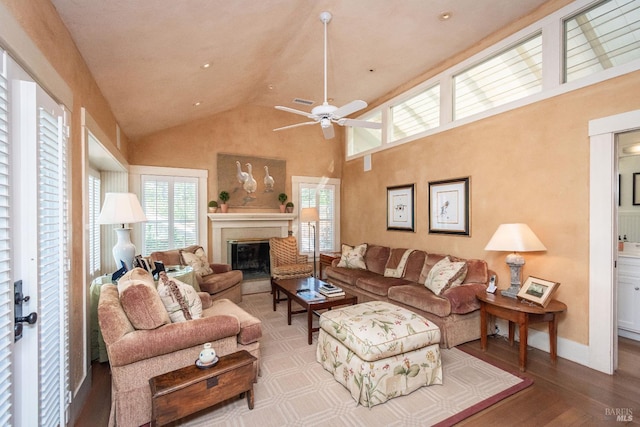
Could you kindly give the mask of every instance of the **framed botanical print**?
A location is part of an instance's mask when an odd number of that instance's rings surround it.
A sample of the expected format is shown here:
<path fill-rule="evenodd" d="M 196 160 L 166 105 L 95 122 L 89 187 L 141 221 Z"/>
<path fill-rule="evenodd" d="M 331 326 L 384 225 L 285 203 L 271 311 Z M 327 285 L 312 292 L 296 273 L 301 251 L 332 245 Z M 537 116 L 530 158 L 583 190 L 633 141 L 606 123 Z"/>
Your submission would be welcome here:
<path fill-rule="evenodd" d="M 387 187 L 387 230 L 415 231 L 414 220 L 415 209 L 414 202 L 414 184 L 399 186 Z"/>
<path fill-rule="evenodd" d="M 429 182 L 429 233 L 455 234 L 469 236 L 470 234 L 470 223 L 469 218 L 470 214 L 469 203 L 469 177 L 438 181 Z"/>

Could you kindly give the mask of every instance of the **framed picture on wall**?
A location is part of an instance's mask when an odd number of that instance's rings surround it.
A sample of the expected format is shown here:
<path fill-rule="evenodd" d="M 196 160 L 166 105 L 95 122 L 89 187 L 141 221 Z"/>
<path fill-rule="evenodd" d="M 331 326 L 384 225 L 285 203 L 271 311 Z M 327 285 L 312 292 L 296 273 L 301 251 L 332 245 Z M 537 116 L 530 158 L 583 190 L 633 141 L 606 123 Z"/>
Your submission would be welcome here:
<path fill-rule="evenodd" d="M 633 173 L 633 180 L 632 185 L 633 197 L 632 201 L 633 205 L 640 205 L 640 172 L 636 172 L 638 173 Z"/>
<path fill-rule="evenodd" d="M 470 232 L 469 177 L 439 181 L 429 182 L 429 233 L 455 234 L 469 236 Z"/>
<path fill-rule="evenodd" d="M 399 186 L 387 187 L 387 230 L 415 231 L 414 222 L 414 216 L 415 212 L 414 205 L 414 184 Z"/>

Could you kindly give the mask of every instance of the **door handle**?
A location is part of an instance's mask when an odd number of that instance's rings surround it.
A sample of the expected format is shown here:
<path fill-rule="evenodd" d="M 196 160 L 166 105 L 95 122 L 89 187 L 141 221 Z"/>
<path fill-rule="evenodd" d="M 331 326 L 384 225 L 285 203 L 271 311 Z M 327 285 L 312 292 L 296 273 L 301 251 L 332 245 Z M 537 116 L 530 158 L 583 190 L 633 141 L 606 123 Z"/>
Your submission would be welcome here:
<path fill-rule="evenodd" d="M 24 296 L 22 290 L 22 280 L 14 281 L 14 298 L 15 308 L 14 312 L 15 317 L 14 330 L 14 341 L 17 341 L 22 338 L 23 327 L 23 323 L 33 324 L 37 322 L 38 316 L 36 312 L 33 312 L 26 316 L 22 316 L 22 304 L 30 300 L 30 296 Z"/>
<path fill-rule="evenodd" d="M 33 312 L 28 315 L 29 316 L 21 317 L 16 317 L 15 319 L 15 323 L 23 323 L 25 322 L 29 324 L 33 324 L 36 323 L 37 319 L 37 312 Z"/>

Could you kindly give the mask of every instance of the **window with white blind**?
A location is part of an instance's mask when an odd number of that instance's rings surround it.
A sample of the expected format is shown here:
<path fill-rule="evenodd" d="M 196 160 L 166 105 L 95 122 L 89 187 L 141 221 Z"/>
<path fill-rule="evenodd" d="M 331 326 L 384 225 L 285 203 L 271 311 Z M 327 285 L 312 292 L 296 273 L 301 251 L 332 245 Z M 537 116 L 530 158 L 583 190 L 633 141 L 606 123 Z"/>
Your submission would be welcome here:
<path fill-rule="evenodd" d="M 436 85 L 421 91 L 417 94 L 390 107 L 392 128 L 391 133 L 391 141 L 395 141 L 400 139 L 418 134 L 424 131 L 438 127 L 440 123 L 440 84 Z"/>
<path fill-rule="evenodd" d="M 13 340 L 13 288 L 11 270 L 11 255 L 10 212 L 11 203 L 9 189 L 10 158 L 9 147 L 9 96 L 7 74 L 7 54 L 0 49 L 0 425 L 6 426 L 13 424 L 12 416 L 13 380 L 13 367 L 11 361 L 11 355 Z"/>
<path fill-rule="evenodd" d="M 293 177 L 293 196 L 299 213 L 303 208 L 318 207 L 319 219 L 317 226 L 316 254 L 326 251 L 335 251 L 339 244 L 339 210 L 340 180 L 336 179 L 305 177 Z M 314 241 L 313 228 L 309 223 L 300 223 L 297 238 L 301 253 L 312 254 Z"/>
<path fill-rule="evenodd" d="M 542 91 L 542 34 L 538 34 L 533 37 L 490 58 L 454 76 L 453 80 L 454 90 L 454 119 L 461 119 L 525 97 Z"/>
<path fill-rule="evenodd" d="M 198 214 L 199 210 L 198 195 L 198 178 L 145 175 L 141 175 L 141 203 L 147 219 L 143 226 L 143 244 L 142 253 L 146 255 L 158 251 L 184 247 L 198 243 L 199 232 L 198 227 Z"/>
<path fill-rule="evenodd" d="M 347 151 L 349 156 L 365 152 L 382 146 L 382 129 L 375 129 L 356 127 L 347 127 L 348 136 Z M 382 122 L 382 111 L 374 111 L 373 113 L 362 116 L 360 119 L 379 123 Z"/>
<path fill-rule="evenodd" d="M 565 68 L 564 81 L 569 82 L 593 74 L 597 72 L 627 63 L 640 58 L 640 0 L 609 0 L 599 4 L 564 21 L 565 53 Z"/>
<path fill-rule="evenodd" d="M 101 227 L 97 220 L 101 209 L 101 181 L 99 172 L 93 169 L 89 169 L 89 183 L 88 187 L 89 197 L 89 262 L 88 266 L 90 278 L 92 279 L 101 274 L 101 240 L 100 235 Z"/>

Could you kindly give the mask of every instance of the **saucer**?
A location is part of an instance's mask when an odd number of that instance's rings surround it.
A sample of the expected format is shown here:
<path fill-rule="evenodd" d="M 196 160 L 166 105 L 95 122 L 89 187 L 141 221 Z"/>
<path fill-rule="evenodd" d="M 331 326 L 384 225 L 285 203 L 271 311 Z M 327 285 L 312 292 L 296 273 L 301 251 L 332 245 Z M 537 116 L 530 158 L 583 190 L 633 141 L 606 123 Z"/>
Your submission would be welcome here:
<path fill-rule="evenodd" d="M 199 359 L 196 359 L 195 364 L 198 368 L 202 369 L 206 369 L 212 367 L 219 361 L 219 357 L 217 356 L 216 356 L 211 363 L 206 364 L 202 363 Z"/>

